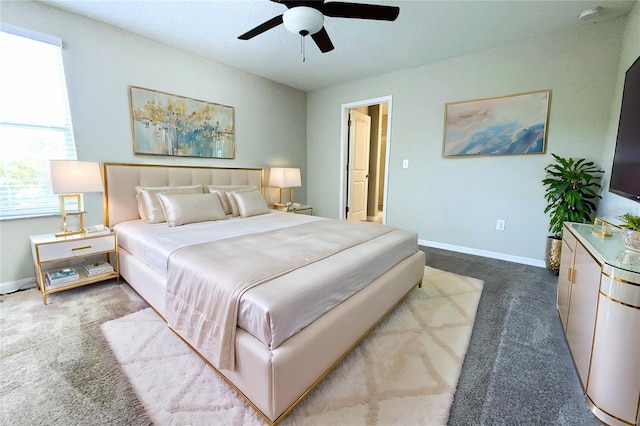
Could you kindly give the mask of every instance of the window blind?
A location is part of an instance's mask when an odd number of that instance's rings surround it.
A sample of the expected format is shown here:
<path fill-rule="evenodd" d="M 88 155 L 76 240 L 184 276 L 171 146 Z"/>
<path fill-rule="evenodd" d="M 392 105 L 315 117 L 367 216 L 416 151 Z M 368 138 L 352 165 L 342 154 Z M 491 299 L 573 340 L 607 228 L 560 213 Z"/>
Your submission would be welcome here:
<path fill-rule="evenodd" d="M 52 193 L 50 181 L 49 159 L 76 159 L 76 154 L 62 56 L 62 43 L 59 38 L 4 24 L 0 24 L 0 49 L 3 59 L 3 65 L 0 69 L 0 218 L 43 215 L 59 212 L 58 198 Z"/>

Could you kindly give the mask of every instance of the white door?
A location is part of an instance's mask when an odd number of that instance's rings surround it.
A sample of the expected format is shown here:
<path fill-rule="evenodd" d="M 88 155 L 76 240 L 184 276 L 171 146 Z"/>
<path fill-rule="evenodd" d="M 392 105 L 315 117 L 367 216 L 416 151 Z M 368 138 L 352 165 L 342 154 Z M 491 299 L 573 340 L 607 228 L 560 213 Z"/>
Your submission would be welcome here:
<path fill-rule="evenodd" d="M 350 110 L 349 115 L 349 153 L 348 166 L 349 180 L 347 202 L 348 209 L 347 220 L 354 221 L 367 221 L 367 210 L 369 158 L 370 132 L 371 118 L 367 115 L 354 110 Z"/>

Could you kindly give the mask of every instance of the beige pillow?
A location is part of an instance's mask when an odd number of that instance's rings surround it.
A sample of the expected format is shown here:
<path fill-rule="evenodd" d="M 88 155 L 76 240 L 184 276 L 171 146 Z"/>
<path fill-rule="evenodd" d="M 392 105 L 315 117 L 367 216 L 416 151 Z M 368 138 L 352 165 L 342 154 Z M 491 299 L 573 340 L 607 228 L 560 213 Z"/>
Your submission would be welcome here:
<path fill-rule="evenodd" d="M 240 214 L 237 202 L 235 196 L 236 193 L 255 191 L 257 191 L 257 188 L 250 188 L 248 189 L 242 189 L 226 192 L 226 195 L 232 210 L 231 214 L 235 217 L 240 216 Z"/>
<path fill-rule="evenodd" d="M 225 219 L 226 215 L 222 206 L 218 195 L 209 193 L 205 194 L 174 194 L 158 193 L 157 195 L 165 215 L 167 223 L 171 226 L 177 226 L 191 223 L 218 220 Z"/>
<path fill-rule="evenodd" d="M 255 186 L 251 185 L 208 185 L 206 189 L 210 192 L 218 194 L 226 214 L 232 214 L 235 216 L 239 215 L 235 201 L 228 193 L 231 191 L 249 190 L 254 189 L 260 189 Z M 235 210 L 234 210 L 233 206 L 235 206 Z"/>
<path fill-rule="evenodd" d="M 146 217 L 145 213 L 144 204 L 139 194 L 136 194 L 135 196 L 137 204 L 138 211 L 140 218 L 144 221 L 146 221 Z"/>
<path fill-rule="evenodd" d="M 235 200 L 239 212 L 239 216 L 243 217 L 247 217 L 269 213 L 270 210 L 260 191 L 256 189 L 256 190 L 233 191 L 229 193 Z"/>
<path fill-rule="evenodd" d="M 202 185 L 193 185 L 191 186 L 178 186 L 150 187 L 136 186 L 136 197 L 138 201 L 138 208 L 141 218 L 148 223 L 160 223 L 165 221 L 165 216 L 161 205 L 157 195 L 159 193 L 171 194 L 178 193 L 203 193 Z"/>

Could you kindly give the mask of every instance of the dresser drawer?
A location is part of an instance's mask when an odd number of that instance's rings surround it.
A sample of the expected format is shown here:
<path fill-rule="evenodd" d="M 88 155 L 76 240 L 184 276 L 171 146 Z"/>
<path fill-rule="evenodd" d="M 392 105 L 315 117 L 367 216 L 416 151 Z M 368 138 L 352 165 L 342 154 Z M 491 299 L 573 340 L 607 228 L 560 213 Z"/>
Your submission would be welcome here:
<path fill-rule="evenodd" d="M 110 251 L 115 250 L 116 246 L 115 234 L 91 238 L 84 238 L 81 240 L 73 240 L 56 242 L 41 244 L 37 246 L 38 255 L 40 262 L 45 262 L 50 261 L 90 255 Z"/>

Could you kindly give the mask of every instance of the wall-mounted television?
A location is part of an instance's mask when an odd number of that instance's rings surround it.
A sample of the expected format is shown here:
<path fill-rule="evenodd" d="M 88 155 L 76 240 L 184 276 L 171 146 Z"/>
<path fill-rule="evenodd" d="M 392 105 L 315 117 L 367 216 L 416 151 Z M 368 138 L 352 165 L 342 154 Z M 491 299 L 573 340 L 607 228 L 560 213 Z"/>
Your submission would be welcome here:
<path fill-rule="evenodd" d="M 626 72 L 618 131 L 610 182 L 609 191 L 627 198 L 640 202 L 640 56 L 635 61 Z"/>

